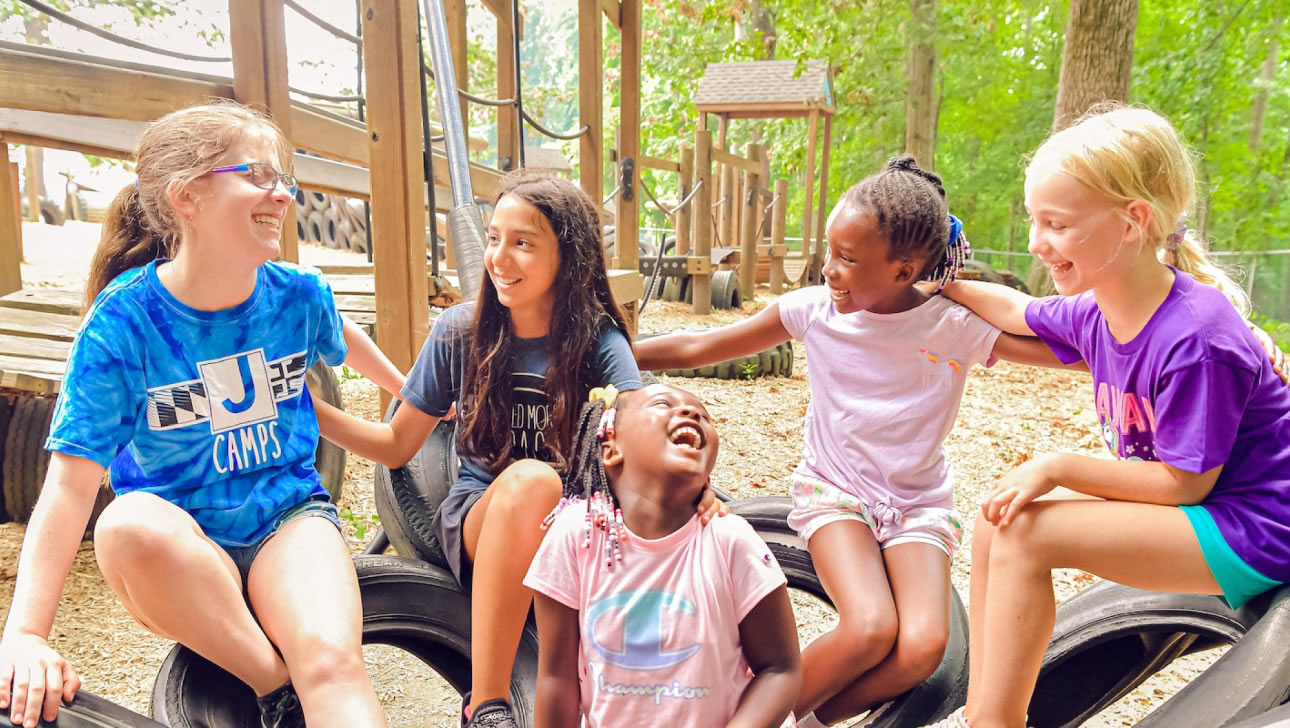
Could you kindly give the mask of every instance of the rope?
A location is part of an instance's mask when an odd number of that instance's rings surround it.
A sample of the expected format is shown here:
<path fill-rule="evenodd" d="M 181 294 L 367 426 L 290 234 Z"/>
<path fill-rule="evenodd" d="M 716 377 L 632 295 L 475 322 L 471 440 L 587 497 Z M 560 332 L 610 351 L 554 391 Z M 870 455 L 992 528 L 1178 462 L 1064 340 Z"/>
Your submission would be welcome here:
<path fill-rule="evenodd" d="M 340 38 L 360 46 L 362 42 L 360 37 L 343 30 L 331 24 L 315 15 L 293 0 L 284 0 L 286 6 L 325 30 Z"/>
<path fill-rule="evenodd" d="M 514 105 L 516 101 L 514 97 L 507 99 L 491 99 L 475 95 L 459 88 L 458 91 L 459 96 L 476 103 L 484 105 L 498 107 L 503 106 Z M 433 70 L 423 61 L 422 68 L 431 80 L 435 78 Z"/>
<path fill-rule="evenodd" d="M 641 187 L 649 198 L 657 208 L 661 212 L 667 217 L 669 221 L 673 221 L 673 213 L 669 212 L 668 208 L 661 203 L 660 203 L 647 184 L 642 179 L 640 183 Z"/>
<path fill-rule="evenodd" d="M 613 200 L 620 190 L 622 185 L 618 185 L 603 199 L 602 205 L 608 204 L 612 200 Z"/>
<path fill-rule="evenodd" d="M 730 201 L 730 197 L 728 195 L 724 197 L 711 205 L 711 209 L 715 209 L 725 204 Z"/>
<path fill-rule="evenodd" d="M 19 0 L 24 4 L 44 14 L 59 20 L 72 26 L 100 37 L 126 46 L 141 50 L 181 59 L 204 62 L 232 62 L 232 57 L 222 57 L 202 56 L 156 48 L 145 44 L 84 23 L 57 9 L 38 0 Z"/>
<path fill-rule="evenodd" d="M 576 132 L 565 134 L 554 132 L 547 129 L 538 122 L 533 119 L 527 112 L 522 112 L 522 118 L 537 130 L 545 135 L 556 139 L 567 140 L 571 140 L 579 138 L 589 133 L 590 129 L 590 125 L 585 125 Z"/>
<path fill-rule="evenodd" d="M 343 103 L 363 102 L 366 99 L 362 96 L 350 95 L 329 95 L 303 90 L 289 86 L 290 91 L 313 99 Z"/>
<path fill-rule="evenodd" d="M 660 203 L 649 187 L 642 180 L 641 185 L 647 195 L 657 208 L 672 222 L 675 214 L 681 210 L 690 203 L 699 189 L 703 184 L 703 180 L 699 180 L 686 196 L 673 207 L 669 208 Z"/>

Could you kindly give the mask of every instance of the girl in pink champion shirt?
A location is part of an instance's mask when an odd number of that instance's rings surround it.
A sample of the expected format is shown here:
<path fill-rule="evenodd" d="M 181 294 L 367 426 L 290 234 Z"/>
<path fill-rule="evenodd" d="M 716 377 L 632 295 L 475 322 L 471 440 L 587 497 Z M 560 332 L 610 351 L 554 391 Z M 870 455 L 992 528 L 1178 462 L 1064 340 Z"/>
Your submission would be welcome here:
<path fill-rule="evenodd" d="M 706 487 L 717 456 L 718 438 L 706 410 L 694 395 L 662 384 L 617 395 L 611 389 L 583 409 L 564 499 L 547 520 L 549 530 L 523 583 L 533 589 L 540 644 L 535 726 L 541 728 L 636 726 L 774 727 L 794 725 L 790 713 L 802 678 L 796 631 L 784 575 L 765 544 L 744 520 L 731 514 L 702 526 L 695 507 Z"/>

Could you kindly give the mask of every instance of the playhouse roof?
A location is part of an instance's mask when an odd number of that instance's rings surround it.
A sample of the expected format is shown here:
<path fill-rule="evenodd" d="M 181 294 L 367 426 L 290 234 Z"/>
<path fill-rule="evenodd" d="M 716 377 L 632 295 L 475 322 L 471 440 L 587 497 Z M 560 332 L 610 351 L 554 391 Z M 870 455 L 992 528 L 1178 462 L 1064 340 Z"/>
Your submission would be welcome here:
<path fill-rule="evenodd" d="M 524 151 L 525 155 L 525 168 L 532 170 L 548 170 L 558 172 L 572 172 L 574 166 L 564 156 L 559 149 L 546 147 L 525 145 Z"/>
<path fill-rule="evenodd" d="M 714 113 L 734 113 L 767 117 L 804 115 L 813 109 L 829 115 L 833 112 L 833 92 L 828 63 L 822 60 L 807 61 L 799 76 L 797 60 L 708 63 L 698 88 L 696 104 L 699 111 Z"/>

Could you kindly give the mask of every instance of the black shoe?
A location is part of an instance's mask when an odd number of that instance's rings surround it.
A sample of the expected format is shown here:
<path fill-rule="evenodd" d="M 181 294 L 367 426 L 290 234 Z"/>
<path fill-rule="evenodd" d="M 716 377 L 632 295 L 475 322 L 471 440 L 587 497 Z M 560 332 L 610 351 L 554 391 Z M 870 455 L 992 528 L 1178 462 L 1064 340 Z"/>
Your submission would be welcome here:
<path fill-rule="evenodd" d="M 514 718 L 511 706 L 507 701 L 499 699 L 487 701 L 474 710 L 469 721 L 464 724 L 465 728 L 519 728 Z"/>
<path fill-rule="evenodd" d="M 306 723 L 299 699 L 292 685 L 288 682 L 265 696 L 257 697 L 257 703 L 260 711 L 262 728 L 305 728 Z"/>

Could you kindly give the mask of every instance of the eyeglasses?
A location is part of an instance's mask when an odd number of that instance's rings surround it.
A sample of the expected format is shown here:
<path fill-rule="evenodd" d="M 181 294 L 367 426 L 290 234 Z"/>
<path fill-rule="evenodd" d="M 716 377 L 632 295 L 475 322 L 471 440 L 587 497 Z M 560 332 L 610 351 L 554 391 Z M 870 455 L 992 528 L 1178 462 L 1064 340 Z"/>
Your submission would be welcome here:
<path fill-rule="evenodd" d="M 262 162 L 252 162 L 243 164 L 218 167 L 209 171 L 213 173 L 238 172 L 246 172 L 251 183 L 257 187 L 268 190 L 274 190 L 280 180 L 289 192 L 294 195 L 297 189 L 297 179 L 293 174 L 280 172 L 270 165 Z"/>

